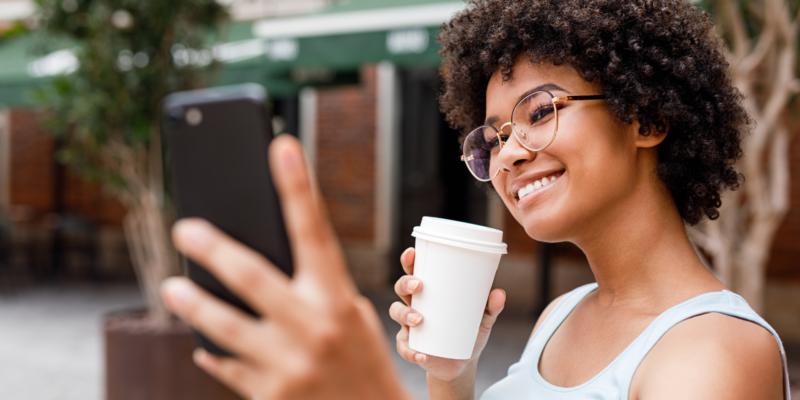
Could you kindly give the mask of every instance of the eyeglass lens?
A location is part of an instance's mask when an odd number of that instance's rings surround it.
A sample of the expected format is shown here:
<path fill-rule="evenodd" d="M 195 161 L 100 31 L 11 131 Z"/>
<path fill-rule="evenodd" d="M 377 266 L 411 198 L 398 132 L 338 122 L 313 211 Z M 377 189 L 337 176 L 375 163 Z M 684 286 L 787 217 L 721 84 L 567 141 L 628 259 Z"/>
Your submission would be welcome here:
<path fill-rule="evenodd" d="M 548 92 L 534 92 L 521 100 L 513 109 L 511 130 L 520 144 L 531 151 L 540 151 L 548 146 L 555 137 L 557 126 L 557 110 L 554 105 L 552 95 Z M 470 133 L 464 139 L 463 152 L 467 166 L 474 176 L 479 180 L 486 181 L 490 180 L 496 175 L 499 168 L 496 155 L 500 150 L 500 139 L 507 140 L 508 132 L 499 132 L 492 126 L 481 126 Z"/>

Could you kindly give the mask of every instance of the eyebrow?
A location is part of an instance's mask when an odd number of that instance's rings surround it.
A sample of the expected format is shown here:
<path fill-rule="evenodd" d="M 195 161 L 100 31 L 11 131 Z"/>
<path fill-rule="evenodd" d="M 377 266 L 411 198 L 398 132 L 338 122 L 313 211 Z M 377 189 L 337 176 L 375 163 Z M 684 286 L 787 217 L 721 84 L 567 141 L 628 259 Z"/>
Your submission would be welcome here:
<path fill-rule="evenodd" d="M 561 91 L 571 93 L 565 89 L 554 83 L 546 83 L 535 87 L 525 92 L 519 96 L 516 102 L 520 101 L 524 98 L 535 92 L 547 90 L 548 91 Z M 499 121 L 499 117 L 495 116 L 489 116 L 485 121 L 484 125 L 492 125 Z"/>

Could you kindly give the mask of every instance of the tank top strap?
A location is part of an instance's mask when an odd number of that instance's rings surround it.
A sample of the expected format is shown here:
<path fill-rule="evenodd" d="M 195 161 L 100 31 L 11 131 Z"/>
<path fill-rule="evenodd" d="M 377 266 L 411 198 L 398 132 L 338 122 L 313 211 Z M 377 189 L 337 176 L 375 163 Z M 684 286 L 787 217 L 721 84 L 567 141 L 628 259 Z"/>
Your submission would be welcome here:
<path fill-rule="evenodd" d="M 543 348 L 545 344 L 576 306 L 590 293 L 597 288 L 598 284 L 595 282 L 576 287 L 562 297 L 542 322 L 539 328 L 528 342 L 522 355 L 521 359 L 525 360 L 535 356 L 538 360 L 538 354 Z"/>
<path fill-rule="evenodd" d="M 634 374 L 645 357 L 663 336 L 675 325 L 687 319 L 700 315 L 713 312 L 732 316 L 758 324 L 768 330 L 776 340 L 780 349 L 783 370 L 785 399 L 791 399 L 787 360 L 782 341 L 776 331 L 760 316 L 751 308 L 744 298 L 737 294 L 727 290 L 704 293 L 687 300 L 672 307 L 655 318 L 621 355 L 620 359 L 613 371 L 614 377 L 619 387 L 627 389 L 623 398 L 629 398 L 630 385 Z"/>

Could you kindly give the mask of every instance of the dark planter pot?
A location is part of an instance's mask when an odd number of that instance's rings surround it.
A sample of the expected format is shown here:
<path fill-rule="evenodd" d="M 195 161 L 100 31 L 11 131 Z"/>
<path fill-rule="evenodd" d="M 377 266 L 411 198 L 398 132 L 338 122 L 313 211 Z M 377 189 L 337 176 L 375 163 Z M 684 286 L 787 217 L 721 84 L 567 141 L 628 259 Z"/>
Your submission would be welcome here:
<path fill-rule="evenodd" d="M 185 324 L 177 321 L 166 327 L 156 327 L 144 317 L 143 311 L 125 311 L 106 315 L 104 322 L 105 352 L 105 368 L 106 400 L 176 400 L 185 399 L 200 400 L 207 399 L 211 400 L 240 399 L 237 395 L 193 364 L 192 352 L 196 345 L 192 332 Z"/>

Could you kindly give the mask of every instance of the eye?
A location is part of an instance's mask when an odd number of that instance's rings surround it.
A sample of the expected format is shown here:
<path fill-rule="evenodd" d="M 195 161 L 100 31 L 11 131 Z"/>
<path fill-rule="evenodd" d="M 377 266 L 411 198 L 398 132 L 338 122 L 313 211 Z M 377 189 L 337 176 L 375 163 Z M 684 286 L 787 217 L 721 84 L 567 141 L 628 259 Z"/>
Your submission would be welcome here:
<path fill-rule="evenodd" d="M 531 126 L 536 124 L 545 122 L 554 112 L 554 108 L 552 103 L 545 103 L 547 104 L 542 104 L 534 108 L 529 114 L 528 121 Z"/>
<path fill-rule="evenodd" d="M 499 146 L 499 142 L 498 137 L 495 135 L 489 139 L 485 142 L 484 147 L 487 151 L 492 152 Z"/>
<path fill-rule="evenodd" d="M 509 135 L 504 133 L 498 133 L 500 134 L 493 135 L 490 139 L 486 140 L 485 147 L 489 152 L 495 152 L 499 150 L 500 146 L 499 142 L 501 139 L 503 143 L 507 142 L 509 138 Z"/>
<path fill-rule="evenodd" d="M 497 134 L 495 130 L 490 132 L 487 132 L 484 136 L 483 141 L 480 147 L 485 150 L 490 151 L 494 151 L 499 145 L 499 140 L 502 140 L 504 143 L 508 138 L 508 134 L 502 133 Z"/>

